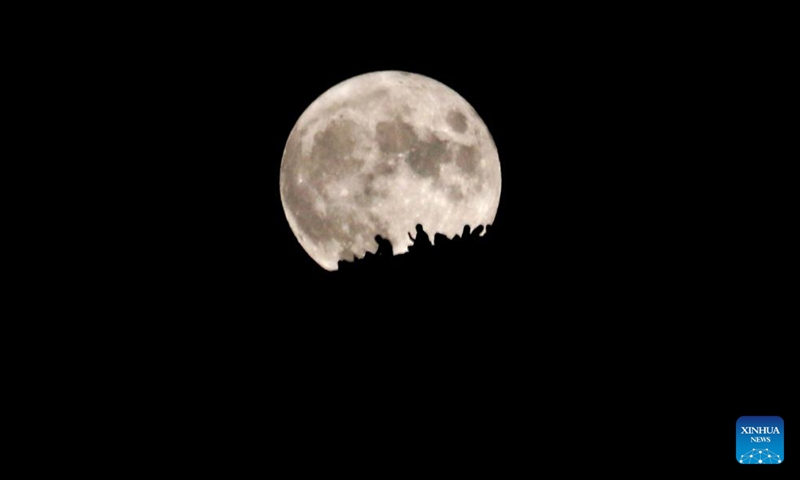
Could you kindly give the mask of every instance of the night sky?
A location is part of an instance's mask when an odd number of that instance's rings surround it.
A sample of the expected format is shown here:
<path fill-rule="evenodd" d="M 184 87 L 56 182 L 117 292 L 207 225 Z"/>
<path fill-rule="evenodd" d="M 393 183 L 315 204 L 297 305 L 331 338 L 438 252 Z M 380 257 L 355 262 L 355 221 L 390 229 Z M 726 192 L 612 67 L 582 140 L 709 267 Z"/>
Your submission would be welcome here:
<path fill-rule="evenodd" d="M 518 13 L 474 12 L 465 16 L 421 15 L 413 21 L 333 22 L 321 11 L 313 20 L 303 15 L 233 16 L 234 21 L 198 24 L 159 47 L 135 83 L 143 87 L 128 101 L 153 115 L 135 131 L 148 140 L 136 156 L 153 176 L 136 195 L 158 214 L 146 222 L 157 227 L 141 239 L 163 258 L 156 281 L 181 293 L 179 305 L 195 305 L 198 316 L 214 314 L 228 341 L 222 351 L 235 352 L 237 344 L 252 354 L 245 372 L 254 373 L 261 341 L 292 386 L 291 403 L 304 406 L 305 429 L 325 423 L 325 412 L 346 412 L 351 421 L 364 411 L 346 392 L 394 398 L 392 376 L 410 370 L 445 398 L 437 408 L 451 413 L 454 399 L 465 397 L 477 430 L 501 438 L 504 452 L 531 450 L 510 438 L 537 423 L 577 457 L 606 461 L 594 444 L 628 441 L 639 457 L 673 461 L 663 445 L 701 446 L 709 453 L 703 461 L 735 468 L 735 422 L 740 415 L 780 415 L 789 434 L 783 470 L 795 459 L 789 383 L 786 300 L 795 293 L 783 279 L 797 270 L 788 260 L 791 178 L 787 165 L 797 157 L 790 149 L 785 59 L 768 46 L 781 43 L 779 38 L 743 36 L 741 28 L 720 32 L 697 25 L 601 22 L 592 14 L 534 12 L 523 21 L 511 21 Z M 406 277 L 383 291 L 368 278 L 344 284 L 316 264 L 293 237 L 280 203 L 278 174 L 284 145 L 297 118 L 326 89 L 357 74 L 388 69 L 420 73 L 450 86 L 476 109 L 494 138 L 502 167 L 502 188 L 491 267 L 463 278 L 434 282 Z M 407 379 L 398 383 L 426 423 L 419 382 Z M 704 433 L 690 439 L 672 430 L 674 424 L 695 425 Z M 366 379 L 384 379 L 380 391 L 371 389 Z M 613 422 L 626 428 L 602 430 L 598 425 Z M 449 390 L 439 379 L 458 378 Z M 401 408 L 375 399 L 371 405 Z M 536 434 L 534 446 L 550 442 Z M 397 363 L 381 368 L 391 354 Z M 330 423 L 335 432 L 348 422 Z M 564 424 L 573 436 L 557 433 Z M 762 376 L 767 364 L 774 377 Z M 370 364 L 364 371 L 349 367 Z"/>

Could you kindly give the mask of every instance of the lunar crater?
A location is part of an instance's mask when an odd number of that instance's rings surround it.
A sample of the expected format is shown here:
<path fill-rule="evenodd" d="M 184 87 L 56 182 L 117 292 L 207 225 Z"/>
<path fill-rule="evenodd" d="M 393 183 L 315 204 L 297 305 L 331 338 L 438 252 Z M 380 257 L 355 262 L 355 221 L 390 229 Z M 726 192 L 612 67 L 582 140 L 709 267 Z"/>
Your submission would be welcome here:
<path fill-rule="evenodd" d="M 395 120 L 378 122 L 376 129 L 376 136 L 379 148 L 384 153 L 394 154 L 408 152 L 417 143 L 418 139 L 413 127 L 399 119 L 393 119 Z"/>
<path fill-rule="evenodd" d="M 445 161 L 447 154 L 447 142 L 439 139 L 435 136 L 431 136 L 425 141 L 418 142 L 411 150 L 406 161 L 413 171 L 423 177 L 438 177 L 441 164 Z"/>
<path fill-rule="evenodd" d="M 458 149 L 455 160 L 456 165 L 467 173 L 474 173 L 478 166 L 480 161 L 478 149 L 474 147 L 462 145 Z"/>
<path fill-rule="evenodd" d="M 449 125 L 458 133 L 465 133 L 468 127 L 467 119 L 465 115 L 459 111 L 455 110 L 451 110 L 447 115 L 446 120 Z"/>

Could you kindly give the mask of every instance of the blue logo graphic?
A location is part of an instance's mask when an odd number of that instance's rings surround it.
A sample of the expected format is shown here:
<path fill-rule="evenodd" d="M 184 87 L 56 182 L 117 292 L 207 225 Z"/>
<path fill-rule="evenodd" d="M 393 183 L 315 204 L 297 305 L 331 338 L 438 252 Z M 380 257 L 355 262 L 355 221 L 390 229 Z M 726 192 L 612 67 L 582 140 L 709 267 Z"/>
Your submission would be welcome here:
<path fill-rule="evenodd" d="M 736 459 L 738 463 L 743 464 L 767 465 L 774 464 L 781 464 L 784 460 L 784 423 L 782 418 L 777 416 L 742 416 L 736 422 Z"/>

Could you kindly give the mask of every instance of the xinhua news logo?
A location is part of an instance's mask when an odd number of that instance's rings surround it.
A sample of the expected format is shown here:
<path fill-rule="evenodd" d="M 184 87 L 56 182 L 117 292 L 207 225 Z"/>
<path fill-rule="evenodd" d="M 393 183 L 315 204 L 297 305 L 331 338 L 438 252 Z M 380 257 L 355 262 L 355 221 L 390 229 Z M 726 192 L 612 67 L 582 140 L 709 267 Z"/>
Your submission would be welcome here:
<path fill-rule="evenodd" d="M 738 463 L 748 465 L 772 465 L 781 464 L 784 460 L 784 423 L 782 418 L 778 416 L 742 416 L 736 422 L 736 459 Z"/>

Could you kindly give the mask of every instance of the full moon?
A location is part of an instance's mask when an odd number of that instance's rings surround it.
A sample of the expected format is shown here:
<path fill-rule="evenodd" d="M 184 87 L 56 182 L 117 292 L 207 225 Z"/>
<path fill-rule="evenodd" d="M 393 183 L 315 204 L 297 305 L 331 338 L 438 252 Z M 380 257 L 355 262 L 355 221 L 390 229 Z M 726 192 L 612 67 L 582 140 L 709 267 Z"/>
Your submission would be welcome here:
<path fill-rule="evenodd" d="M 421 224 L 432 240 L 436 232 L 451 238 L 462 231 L 463 227 L 492 224 L 497 211 L 501 189 L 501 173 L 498 152 L 486 125 L 468 102 L 449 87 L 426 76 L 398 71 L 383 71 L 360 75 L 341 82 L 323 93 L 300 116 L 289 135 L 282 158 L 280 173 L 280 191 L 283 208 L 291 229 L 304 250 L 325 270 L 337 270 L 339 260 L 351 261 L 377 249 L 376 234 L 392 242 L 394 254 L 406 253 L 412 242 L 408 234 L 416 236 L 415 225 Z"/>

